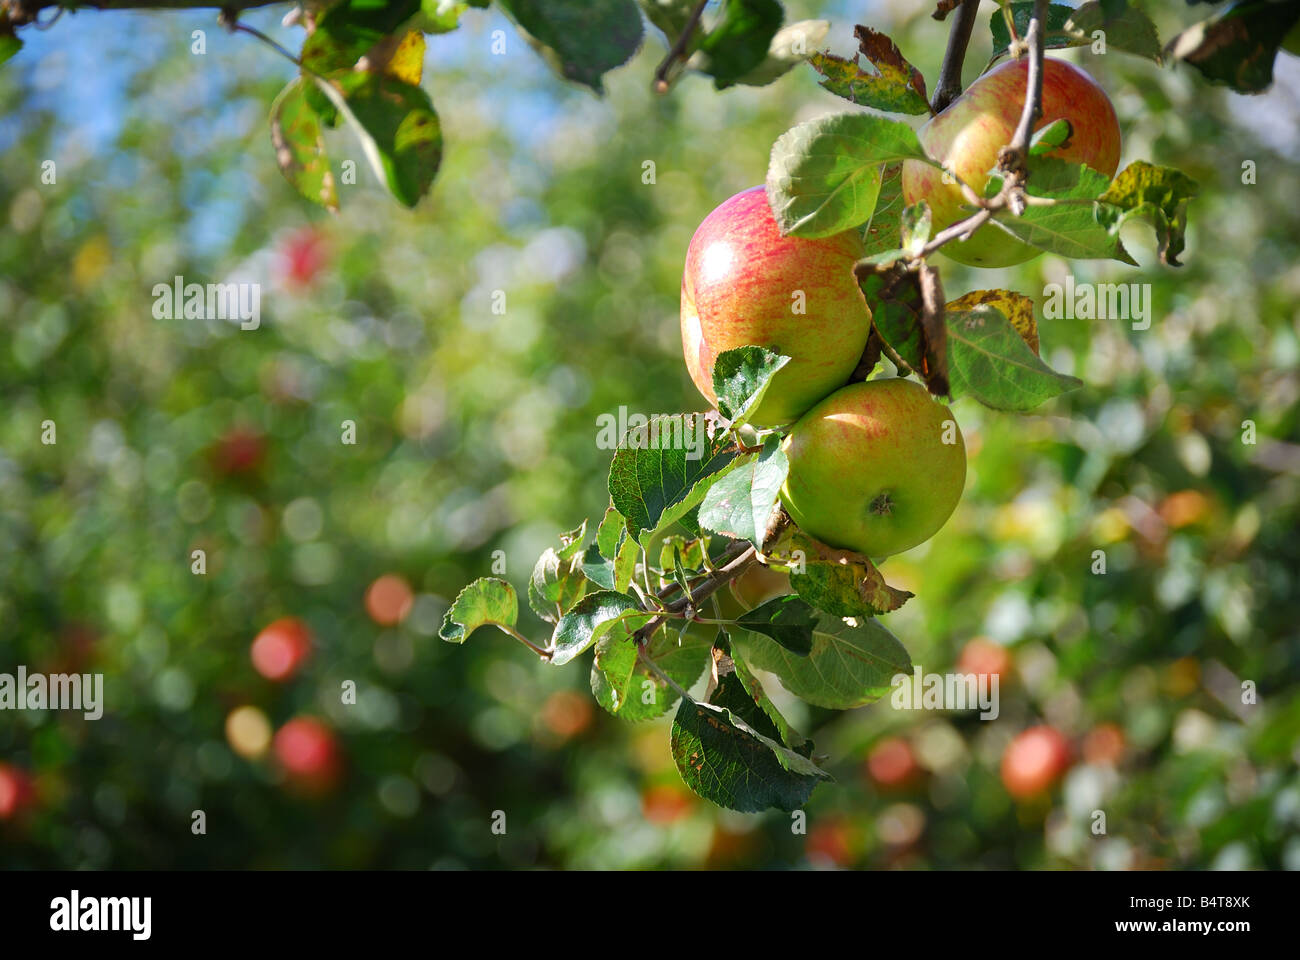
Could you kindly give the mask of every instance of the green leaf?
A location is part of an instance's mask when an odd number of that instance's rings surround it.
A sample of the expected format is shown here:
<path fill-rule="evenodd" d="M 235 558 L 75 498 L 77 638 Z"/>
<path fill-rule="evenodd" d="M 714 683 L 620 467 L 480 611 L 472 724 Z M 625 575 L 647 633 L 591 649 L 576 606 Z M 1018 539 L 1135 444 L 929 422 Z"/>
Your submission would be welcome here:
<path fill-rule="evenodd" d="M 802 20 L 784 27 L 775 34 L 769 46 L 766 57 L 756 67 L 737 79 L 735 83 L 751 86 L 764 86 L 776 80 L 799 64 L 807 61 L 816 47 L 822 43 L 829 31 L 829 20 Z"/>
<path fill-rule="evenodd" d="M 7 25 L 0 25 L 0 64 L 4 63 L 15 55 L 23 47 L 23 42 L 12 32 L 12 28 Z"/>
<path fill-rule="evenodd" d="M 900 221 L 901 249 L 913 257 L 918 257 L 931 236 L 931 213 L 929 205 L 924 199 L 902 211 Z"/>
<path fill-rule="evenodd" d="M 612 590 L 616 589 L 614 561 L 606 559 L 601 555 L 597 544 L 593 543 L 588 547 L 583 556 L 582 565 L 583 574 L 591 581 L 603 589 Z"/>
<path fill-rule="evenodd" d="M 714 646 L 711 691 L 708 704 L 683 700 L 672 723 L 671 748 L 678 770 L 687 786 L 701 797 L 719 805 L 744 812 L 755 812 L 774 807 L 788 811 L 802 807 L 816 785 L 830 775 L 781 740 L 784 721 L 778 724 L 760 702 L 767 699 L 751 675 L 746 674 L 758 696 L 747 689 L 725 647 Z"/>
<path fill-rule="evenodd" d="M 901 236 L 901 218 L 905 204 L 902 194 L 901 177 L 902 163 L 893 163 L 882 168 L 880 190 L 872 216 L 863 232 L 865 252 L 868 257 L 895 252 L 902 253 L 898 249 Z"/>
<path fill-rule="evenodd" d="M 729 645 L 725 649 L 728 654 L 733 656 L 732 665 L 745 693 L 770 724 L 771 736 L 801 756 L 811 758 L 814 745 L 811 741 L 799 734 L 788 722 L 776 707 L 759 682 L 743 661 L 732 654 Z M 757 712 L 750 724 L 763 733 L 761 723 Z M 715 649 L 725 636 L 724 632 L 715 644 Z"/>
<path fill-rule="evenodd" d="M 302 77 L 290 81 L 277 97 L 271 108 L 271 138 L 280 171 L 292 186 L 305 198 L 334 212 L 338 210 L 338 197 L 323 138 L 320 119 L 308 104 Z"/>
<path fill-rule="evenodd" d="M 611 504 L 606 510 L 598 527 L 595 543 L 599 550 L 600 555 L 610 560 L 614 560 L 617 556 L 623 533 L 626 529 L 626 521 L 622 514 Z"/>
<path fill-rule="evenodd" d="M 846 113 L 817 118 L 791 128 L 777 140 L 772 149 L 766 183 L 769 202 L 782 234 L 822 238 L 870 221 L 881 187 L 881 165 L 908 159 L 926 159 L 915 133 L 907 124 L 868 114 Z"/>
<path fill-rule="evenodd" d="M 614 561 L 615 590 L 619 592 L 626 592 L 633 578 L 641 552 L 641 544 L 624 529 L 620 539 L 618 551 Z"/>
<path fill-rule="evenodd" d="M 1094 31 L 1101 30 L 1104 34 L 1107 49 L 1113 48 L 1161 62 L 1161 48 L 1155 26 L 1147 15 L 1135 7 L 1128 6 L 1114 15 L 1109 16 L 1103 4 L 1091 0 L 1075 9 L 1063 4 L 1049 4 L 1044 41 L 1045 48 L 1062 48 L 1092 45 Z M 989 21 L 994 51 L 993 60 L 1008 53 L 1009 36 L 1002 11 L 994 8 Z M 1017 35 L 1023 39 L 1027 32 L 1035 0 L 1019 0 L 1008 5 L 1013 13 Z"/>
<path fill-rule="evenodd" d="M 702 413 L 653 418 L 647 426 L 628 432 L 611 463 L 608 485 L 613 505 L 626 519 L 626 526 L 633 539 L 644 545 L 674 522 L 685 521 L 688 513 L 700 503 L 709 487 L 734 466 L 738 448 L 720 431 L 710 431 L 711 425 Z"/>
<path fill-rule="evenodd" d="M 773 640 L 788 651 L 803 656 L 811 652 L 813 632 L 820 619 L 820 614 L 808 603 L 797 595 L 787 595 L 772 599 L 745 613 L 737 621 L 738 625 L 748 630 L 759 633 Z"/>
<path fill-rule="evenodd" d="M 703 566 L 708 541 L 704 538 L 689 538 L 679 535 L 668 535 L 662 542 L 658 566 L 665 571 L 672 569 L 679 558 L 682 565 L 693 571 L 699 571 Z M 661 587 L 667 587 L 670 582 L 675 582 L 674 576 L 670 575 L 667 579 L 661 579 Z"/>
<path fill-rule="evenodd" d="M 670 45 L 677 40 L 685 28 L 696 5 L 696 0 L 639 0 L 640 5 L 650 23 L 662 31 Z"/>
<path fill-rule="evenodd" d="M 1032 136 L 1029 151 L 1029 157 L 1036 157 L 1048 154 L 1052 151 L 1068 145 L 1073 133 L 1073 127 L 1070 121 L 1064 118 L 1059 118 L 1035 132 Z"/>
<path fill-rule="evenodd" d="M 628 634 L 653 619 L 653 614 L 644 611 L 635 597 L 614 591 L 601 590 L 585 596 L 558 621 L 552 637 L 553 654 L 550 663 L 558 666 L 569 662 L 599 640 L 615 627 Z"/>
<path fill-rule="evenodd" d="M 1122 244 L 1117 231 L 1113 231 L 1098 218 L 1097 203 L 1068 202 L 1049 206 L 1030 205 L 1019 218 L 1009 214 L 1001 215 L 992 222 L 1027 243 L 1062 256 L 1077 259 L 1114 259 L 1133 265 L 1137 265 Z M 1038 157 L 1032 165 L 1028 183 L 1029 191 L 1032 195 L 1067 200 L 1094 200 L 1108 188 L 1109 180 L 1085 164 L 1073 164 L 1051 157 Z"/>
<path fill-rule="evenodd" d="M 317 84 L 354 128 L 371 167 L 397 200 L 409 208 L 414 207 L 432 184 L 441 162 L 442 140 L 439 120 L 426 93 L 420 88 L 389 77 L 363 73 L 349 73 L 339 79 L 343 97 L 330 81 L 318 80 Z"/>
<path fill-rule="evenodd" d="M 635 0 L 498 0 L 499 4 L 516 24 L 539 53 L 563 77 L 589 87 L 597 93 L 603 93 L 603 75 L 628 61 L 640 46 L 643 36 L 643 24 Z"/>
<path fill-rule="evenodd" d="M 440 638 L 448 642 L 463 643 L 479 627 L 487 625 L 503 625 L 512 629 L 516 625 L 518 614 L 518 602 L 514 588 L 507 582 L 494 578 L 480 578 L 467 585 L 459 594 L 445 615 L 439 633 Z"/>
<path fill-rule="evenodd" d="M 746 416 L 759 406 L 775 374 L 789 362 L 790 358 L 757 346 L 744 346 L 724 351 L 716 357 L 713 369 L 713 384 L 719 412 L 726 418 L 734 423 L 744 422 Z"/>
<path fill-rule="evenodd" d="M 1279 47 L 1300 18 L 1300 4 L 1270 2 L 1266 0 L 1248 0 L 1232 5 L 1226 12 L 1196 24 L 1181 33 L 1171 41 L 1168 50 L 1170 57 L 1188 62 L 1213 83 L 1226 85 L 1241 93 L 1256 93 L 1267 89 L 1273 82 L 1273 66 Z"/>
<path fill-rule="evenodd" d="M 584 571 L 584 560 L 581 549 L 586 529 L 585 520 L 580 527 L 561 536 L 561 549 L 549 548 L 538 558 L 528 585 L 527 595 L 530 607 L 541 619 L 554 623 L 586 593 L 589 581 Z"/>
<path fill-rule="evenodd" d="M 782 554 L 792 559 L 797 550 L 800 562 L 790 565 L 790 583 L 796 593 L 815 608 L 839 617 L 869 617 L 891 612 L 902 606 L 913 594 L 888 585 L 869 557 L 853 552 L 832 548 L 799 531 L 792 534 Z"/>
<path fill-rule="evenodd" d="M 696 55 L 692 58 L 691 65 L 714 78 L 715 88 L 721 89 L 737 83 L 740 79 L 763 63 L 785 14 L 779 0 L 724 0 L 720 19 L 699 42 Z"/>
<path fill-rule="evenodd" d="M 923 77 L 915 67 L 904 58 L 896 44 L 887 36 L 862 25 L 854 29 L 861 48 L 851 61 L 826 53 L 818 53 L 809 58 L 809 63 L 825 78 L 819 83 L 824 89 L 853 103 L 888 112 L 916 115 L 927 114 L 930 110 Z M 865 57 L 873 69 L 867 70 L 861 66 L 860 57 Z"/>
<path fill-rule="evenodd" d="M 304 42 L 301 53 L 301 61 L 304 68 L 317 74 L 328 75 L 349 70 L 380 41 L 395 33 L 402 24 L 421 10 L 420 0 L 341 0 L 327 8 L 317 20 L 315 29 Z"/>
<path fill-rule="evenodd" d="M 591 687 L 597 702 L 608 712 L 629 721 L 638 722 L 664 716 L 680 697 L 669 684 L 651 671 L 638 659 L 635 646 L 631 639 L 612 632 L 597 643 L 591 675 Z M 671 631 L 660 629 L 645 646 L 645 655 L 683 689 L 688 689 L 698 681 L 709 661 L 710 641 L 692 631 L 679 635 Z"/>
<path fill-rule="evenodd" d="M 949 375 L 953 397 L 969 396 L 994 409 L 1022 412 L 1033 409 L 1045 401 L 1082 385 L 1078 379 L 1052 371 L 1030 348 L 1023 337 L 999 310 L 987 303 L 967 311 L 946 313 Z"/>
<path fill-rule="evenodd" d="M 1132 216 L 1146 219 L 1155 228 L 1161 262 L 1178 267 L 1178 259 L 1184 248 L 1187 222 L 1186 209 L 1188 201 L 1197 195 L 1198 183 L 1177 169 L 1153 165 L 1144 161 L 1135 161 L 1119 173 L 1100 198 L 1099 220 L 1115 232 L 1122 222 Z"/>
<path fill-rule="evenodd" d="M 738 641 L 747 662 L 760 669 L 775 673 L 791 693 L 811 704 L 834 709 L 851 709 L 874 701 L 889 692 L 891 678 L 898 673 L 908 673 L 912 670 L 910 658 L 900 642 L 875 619 L 864 619 L 852 624 L 830 614 L 822 613 L 813 631 L 811 651 L 806 657 L 793 653 L 761 634 L 747 633 Z"/>
<path fill-rule="evenodd" d="M 452 32 L 459 27 L 459 18 L 471 4 L 457 0 L 422 0 L 421 11 L 423 18 L 419 25 L 424 32 L 432 34 L 440 34 Z"/>
<path fill-rule="evenodd" d="M 788 471 L 788 462 L 778 436 L 770 435 L 765 440 L 759 455 L 733 471 L 710 487 L 701 504 L 698 521 L 703 528 L 736 539 L 748 540 L 760 549 L 775 505 Z"/>

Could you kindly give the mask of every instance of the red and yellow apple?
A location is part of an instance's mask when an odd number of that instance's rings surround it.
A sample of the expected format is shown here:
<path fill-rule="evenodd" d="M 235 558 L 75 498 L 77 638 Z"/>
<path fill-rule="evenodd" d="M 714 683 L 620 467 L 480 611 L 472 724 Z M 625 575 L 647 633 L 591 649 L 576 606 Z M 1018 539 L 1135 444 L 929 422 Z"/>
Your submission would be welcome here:
<path fill-rule="evenodd" d="M 5 763 L 0 763 L 0 821 L 16 818 L 35 803 L 35 791 L 32 779 L 26 771 L 18 767 Z"/>
<path fill-rule="evenodd" d="M 257 672 L 266 678 L 277 682 L 289 679 L 298 669 L 310 654 L 312 647 L 311 632 L 304 622 L 294 617 L 285 617 L 272 622 L 257 635 L 250 648 L 250 657 Z"/>
<path fill-rule="evenodd" d="M 878 558 L 902 552 L 927 540 L 943 526 L 959 502 L 965 482 L 966 460 L 963 438 L 948 408 L 934 401 L 923 386 L 909 379 L 889 378 L 851 384 L 830 395 L 807 412 L 793 427 L 784 444 L 790 467 L 780 500 L 802 531 L 832 546 Z"/>
<path fill-rule="evenodd" d="M 962 95 L 920 129 L 918 136 L 927 154 L 980 194 L 998 160 L 999 151 L 1011 141 L 1022 111 L 1027 83 L 1028 58 L 1007 62 L 977 79 Z M 1042 110 L 1035 131 L 1062 118 L 1070 122 L 1073 132 L 1068 144 L 1053 151 L 1050 155 L 1074 163 L 1084 163 L 1108 177 L 1113 176 L 1119 162 L 1121 133 L 1115 111 L 1103 89 L 1086 72 L 1064 61 L 1048 58 L 1044 60 Z M 922 161 L 905 161 L 902 173 L 903 195 L 908 206 L 925 199 L 931 208 L 933 228 L 936 232 L 970 214 L 958 183 L 943 183 L 943 171 Z M 949 242 L 940 251 L 960 263 L 982 267 L 1004 267 L 1028 261 L 1042 252 L 993 224 L 985 224 L 967 240 Z"/>
<path fill-rule="evenodd" d="M 846 382 L 858 364 L 870 331 L 871 315 L 852 272 L 853 264 L 865 254 L 860 236 L 851 231 L 818 240 L 781 236 L 763 187 L 753 187 L 726 200 L 703 220 L 689 244 L 681 288 L 681 329 L 686 366 L 696 386 L 712 405 L 717 403 L 713 387 L 713 365 L 720 353 L 747 345 L 764 347 L 792 358 L 774 377 L 758 408 L 747 419 L 756 426 L 767 427 L 793 422 L 807 409 Z"/>
<path fill-rule="evenodd" d="M 1001 778 L 1009 794 L 1020 800 L 1040 794 L 1049 789 L 1069 767 L 1071 758 L 1070 746 L 1064 735 L 1053 727 L 1040 725 L 1022 731 L 1006 746 L 1001 763 Z"/>
<path fill-rule="evenodd" d="M 326 792 L 337 782 L 342 766 L 339 748 L 333 730 L 313 717 L 299 716 L 288 721 L 274 736 L 273 749 L 276 758 L 291 784 L 307 792 Z"/>

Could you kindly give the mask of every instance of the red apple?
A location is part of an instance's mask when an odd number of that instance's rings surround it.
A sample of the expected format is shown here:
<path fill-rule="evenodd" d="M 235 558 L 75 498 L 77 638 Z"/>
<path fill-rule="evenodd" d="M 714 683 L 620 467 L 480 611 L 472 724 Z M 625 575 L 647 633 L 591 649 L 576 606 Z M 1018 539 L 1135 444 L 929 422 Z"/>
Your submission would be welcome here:
<path fill-rule="evenodd" d="M 962 95 L 920 129 L 918 136 L 928 155 L 980 193 L 998 159 L 998 152 L 1010 142 L 1022 111 L 1027 83 L 1028 58 L 1006 62 L 976 80 Z M 1063 118 L 1071 122 L 1073 133 L 1067 145 L 1054 151 L 1051 155 L 1073 163 L 1084 163 L 1108 177 L 1115 175 L 1120 153 L 1120 129 L 1113 106 L 1102 88 L 1084 71 L 1062 60 L 1044 59 L 1042 113 L 1035 130 Z M 921 161 L 905 161 L 901 186 L 908 206 L 925 199 L 930 205 L 935 232 L 970 214 L 958 184 L 944 184 L 942 171 Z M 1030 260 L 1041 252 L 994 225 L 980 227 L 969 240 L 949 242 L 940 251 L 958 262 L 979 267 L 1005 267 Z"/>
<path fill-rule="evenodd" d="M 231 429 L 221 436 L 212 451 L 212 461 L 217 473 L 222 476 L 236 476 L 249 474 L 257 470 L 264 460 L 266 445 L 265 440 L 261 434 L 247 427 L 238 426 Z"/>
<path fill-rule="evenodd" d="M 900 553 L 927 540 L 943 526 L 961 498 L 966 474 L 965 444 L 948 408 L 934 401 L 923 386 L 909 379 L 889 378 L 850 384 L 818 403 L 794 426 L 784 443 L 790 469 L 780 499 L 800 529 L 827 544 L 878 558 Z"/>
<path fill-rule="evenodd" d="M 1020 732 L 1006 747 L 1001 761 L 1001 776 L 1008 793 L 1017 798 L 1026 798 L 1045 792 L 1063 775 L 1070 765 L 1071 755 L 1069 744 L 1064 735 L 1050 726 L 1040 725 Z"/>
<path fill-rule="evenodd" d="M 859 363 L 870 330 L 871 316 L 851 270 L 864 251 L 859 235 L 851 231 L 814 241 L 780 235 L 764 190 L 760 185 L 731 197 L 709 214 L 695 232 L 687 252 L 681 292 L 681 328 L 686 365 L 696 386 L 712 405 L 716 403 L 712 378 L 714 361 L 721 352 L 746 345 L 762 346 L 792 358 L 774 377 L 762 402 L 749 418 L 754 425 L 765 427 L 792 422 L 819 400 L 845 383 Z"/>
<path fill-rule="evenodd" d="M 1091 765 L 1101 765 L 1116 766 L 1122 758 L 1125 750 L 1125 738 L 1122 730 L 1117 724 L 1105 723 L 1097 726 L 1085 736 L 1082 746 L 1084 760 Z"/>
<path fill-rule="evenodd" d="M 868 755 L 866 763 L 867 771 L 873 781 L 879 786 L 886 789 L 901 789 L 911 785 L 919 779 L 921 771 L 911 747 L 906 740 L 896 737 L 890 737 L 882 740 L 874 746 Z"/>
<path fill-rule="evenodd" d="M 302 620 L 292 617 L 287 617 L 276 620 L 264 628 L 254 640 L 250 648 L 250 655 L 256 671 L 267 679 L 279 682 L 289 679 L 298 669 L 311 652 L 312 640 L 310 630 Z"/>
<path fill-rule="evenodd" d="M 395 574 L 386 574 L 373 581 L 367 590 L 365 598 L 365 606 L 368 614 L 375 623 L 382 626 L 392 626 L 398 624 L 409 614 L 414 601 L 414 596 L 410 586 L 404 578 Z"/>
<path fill-rule="evenodd" d="M 998 676 L 1000 684 L 1006 682 L 1009 676 L 1012 660 L 1010 652 L 1006 647 L 986 639 L 977 637 L 967 643 L 960 654 L 956 669 L 959 674 L 973 674 L 977 676 Z"/>
<path fill-rule="evenodd" d="M 313 717 L 299 716 L 290 720 L 275 734 L 273 745 L 275 755 L 292 784 L 316 792 L 323 792 L 334 785 L 341 771 L 341 757 L 335 736 L 331 729 Z"/>
<path fill-rule="evenodd" d="M 642 812 L 645 819 L 650 822 L 661 825 L 670 824 L 688 815 L 694 805 L 691 795 L 686 791 L 674 785 L 664 783 L 647 786 L 642 793 Z"/>
<path fill-rule="evenodd" d="M 33 782 L 27 772 L 15 766 L 5 763 L 0 763 L 0 820 L 7 820 L 15 818 L 34 803 L 35 793 Z"/>
<path fill-rule="evenodd" d="M 281 268 L 290 286 L 303 287 L 309 284 L 328 263 L 327 247 L 324 238 L 314 228 L 309 227 L 293 232 L 281 248 Z"/>

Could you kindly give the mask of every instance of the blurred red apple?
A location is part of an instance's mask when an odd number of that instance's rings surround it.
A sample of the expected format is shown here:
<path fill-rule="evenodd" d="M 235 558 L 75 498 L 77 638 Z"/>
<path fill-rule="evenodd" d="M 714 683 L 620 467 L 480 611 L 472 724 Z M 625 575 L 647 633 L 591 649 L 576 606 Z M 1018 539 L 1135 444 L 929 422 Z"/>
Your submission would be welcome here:
<path fill-rule="evenodd" d="M 266 451 L 266 441 L 261 434 L 248 427 L 238 426 L 232 428 L 220 437 L 211 452 L 213 466 L 218 475 L 228 477 L 245 475 L 255 472 L 263 463 Z"/>
<path fill-rule="evenodd" d="M 392 626 L 401 622 L 409 613 L 414 601 L 414 596 L 410 586 L 404 578 L 395 574 L 386 574 L 373 581 L 367 590 L 365 598 L 365 606 L 368 614 L 375 623 L 382 626 Z"/>
<path fill-rule="evenodd" d="M 726 200 L 703 220 L 688 246 L 681 290 L 681 325 L 685 362 L 695 385 L 710 403 L 716 404 L 712 378 L 716 356 L 730 349 L 750 345 L 762 346 L 792 358 L 774 377 L 759 407 L 748 417 L 757 427 L 791 423 L 815 403 L 845 383 L 859 363 L 871 326 L 871 315 L 851 270 L 864 251 L 860 236 L 853 230 L 819 240 L 781 236 L 763 187 L 753 187 Z"/>
<path fill-rule="evenodd" d="M 1049 789 L 1063 774 L 1070 765 L 1071 753 L 1068 741 L 1060 732 L 1049 726 L 1041 725 L 1024 730 L 1009 743 L 1002 757 L 1001 776 L 1005 787 L 1012 796 L 1021 799 L 1033 796 Z"/>
<path fill-rule="evenodd" d="M 843 868 L 851 866 L 856 861 L 857 832 L 848 821 L 841 817 L 832 817 L 827 819 L 820 820 L 812 825 L 805 840 L 805 854 L 812 861 L 826 863 Z"/>
<path fill-rule="evenodd" d="M 279 682 L 291 678 L 312 651 L 312 638 L 309 628 L 302 620 L 292 617 L 285 617 L 272 622 L 257 635 L 250 648 L 250 655 L 256 671 L 267 679 Z"/>
<path fill-rule="evenodd" d="M 322 722 L 312 717 L 300 716 L 290 720 L 274 735 L 273 748 L 275 755 L 291 782 L 313 791 L 324 791 L 333 786 L 341 771 L 341 756 L 334 732 Z"/>
<path fill-rule="evenodd" d="M 688 815 L 693 805 L 692 798 L 687 791 L 669 784 L 654 784 L 645 788 L 642 793 L 642 810 L 644 818 L 653 823 L 664 825 L 674 822 Z"/>
<path fill-rule="evenodd" d="M 1000 685 L 1008 681 L 1012 663 L 1011 654 L 1007 647 L 983 638 L 976 637 L 967 643 L 959 656 L 956 672 L 962 674 L 973 674 L 977 676 L 998 676 Z"/>
<path fill-rule="evenodd" d="M 871 750 L 867 757 L 866 768 L 871 779 L 882 788 L 891 789 L 900 789 L 915 783 L 920 777 L 921 771 L 910 744 L 904 738 L 890 737 L 879 741 Z"/>
<path fill-rule="evenodd" d="M 312 282 L 317 275 L 328 263 L 328 252 L 325 238 L 313 228 L 307 227 L 290 234 L 280 251 L 282 273 L 290 287 L 304 287 Z"/>
<path fill-rule="evenodd" d="M 26 771 L 6 763 L 0 763 L 0 820 L 14 819 L 26 809 L 34 805 L 35 793 L 33 781 Z"/>
<path fill-rule="evenodd" d="M 1085 736 L 1082 746 L 1082 753 L 1085 761 L 1092 765 L 1116 765 L 1122 757 L 1125 749 L 1124 734 L 1118 725 L 1111 723 L 1103 723 L 1094 728 Z"/>

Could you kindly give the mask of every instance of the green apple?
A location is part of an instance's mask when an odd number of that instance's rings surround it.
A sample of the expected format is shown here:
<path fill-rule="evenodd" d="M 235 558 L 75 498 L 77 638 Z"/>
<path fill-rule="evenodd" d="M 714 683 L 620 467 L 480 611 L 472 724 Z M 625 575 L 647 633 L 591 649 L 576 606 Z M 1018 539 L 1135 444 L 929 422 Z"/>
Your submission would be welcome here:
<path fill-rule="evenodd" d="M 960 499 L 965 482 L 966 464 L 964 440 L 949 409 L 933 400 L 923 386 L 909 379 L 889 378 L 851 384 L 825 398 L 796 422 L 784 444 L 790 468 L 780 499 L 796 524 L 806 533 L 832 546 L 879 558 L 905 551 L 929 539 L 944 525 Z"/>
<path fill-rule="evenodd" d="M 760 563 L 753 563 L 738 577 L 730 582 L 730 589 L 732 594 L 745 610 L 751 610 L 770 600 L 795 592 L 790 582 L 789 576 L 786 572 L 772 569 Z"/>
<path fill-rule="evenodd" d="M 713 388 L 713 365 L 719 353 L 746 345 L 762 346 L 792 358 L 774 377 L 760 405 L 747 419 L 756 426 L 767 427 L 793 422 L 811 406 L 846 382 L 860 361 L 870 330 L 871 316 L 853 274 L 853 264 L 865 254 L 860 236 L 852 231 L 816 240 L 781 236 L 764 190 L 760 185 L 731 197 L 709 214 L 695 231 L 687 252 L 681 292 L 681 326 L 685 362 L 694 383 L 711 404 L 717 404 Z"/>
<path fill-rule="evenodd" d="M 1018 124 L 1025 97 L 1028 62 L 1024 59 L 1007 62 L 977 79 L 962 95 L 920 129 L 918 136 L 927 154 L 975 190 L 982 193 L 990 171 L 996 166 L 1000 149 L 1009 143 Z M 1062 60 L 1044 59 L 1042 113 L 1035 130 L 1063 118 L 1069 121 L 1073 130 L 1070 142 L 1050 155 L 1075 163 L 1084 163 L 1110 178 L 1118 166 L 1121 136 L 1115 110 L 1102 88 L 1084 71 Z M 905 161 L 902 174 L 902 188 L 906 204 L 928 201 L 935 233 L 970 214 L 958 183 L 943 183 L 944 172 L 922 161 Z M 1004 267 L 1028 261 L 1043 251 L 1020 241 L 996 224 L 985 224 L 967 240 L 949 242 L 940 251 L 960 263 L 982 267 Z"/>

